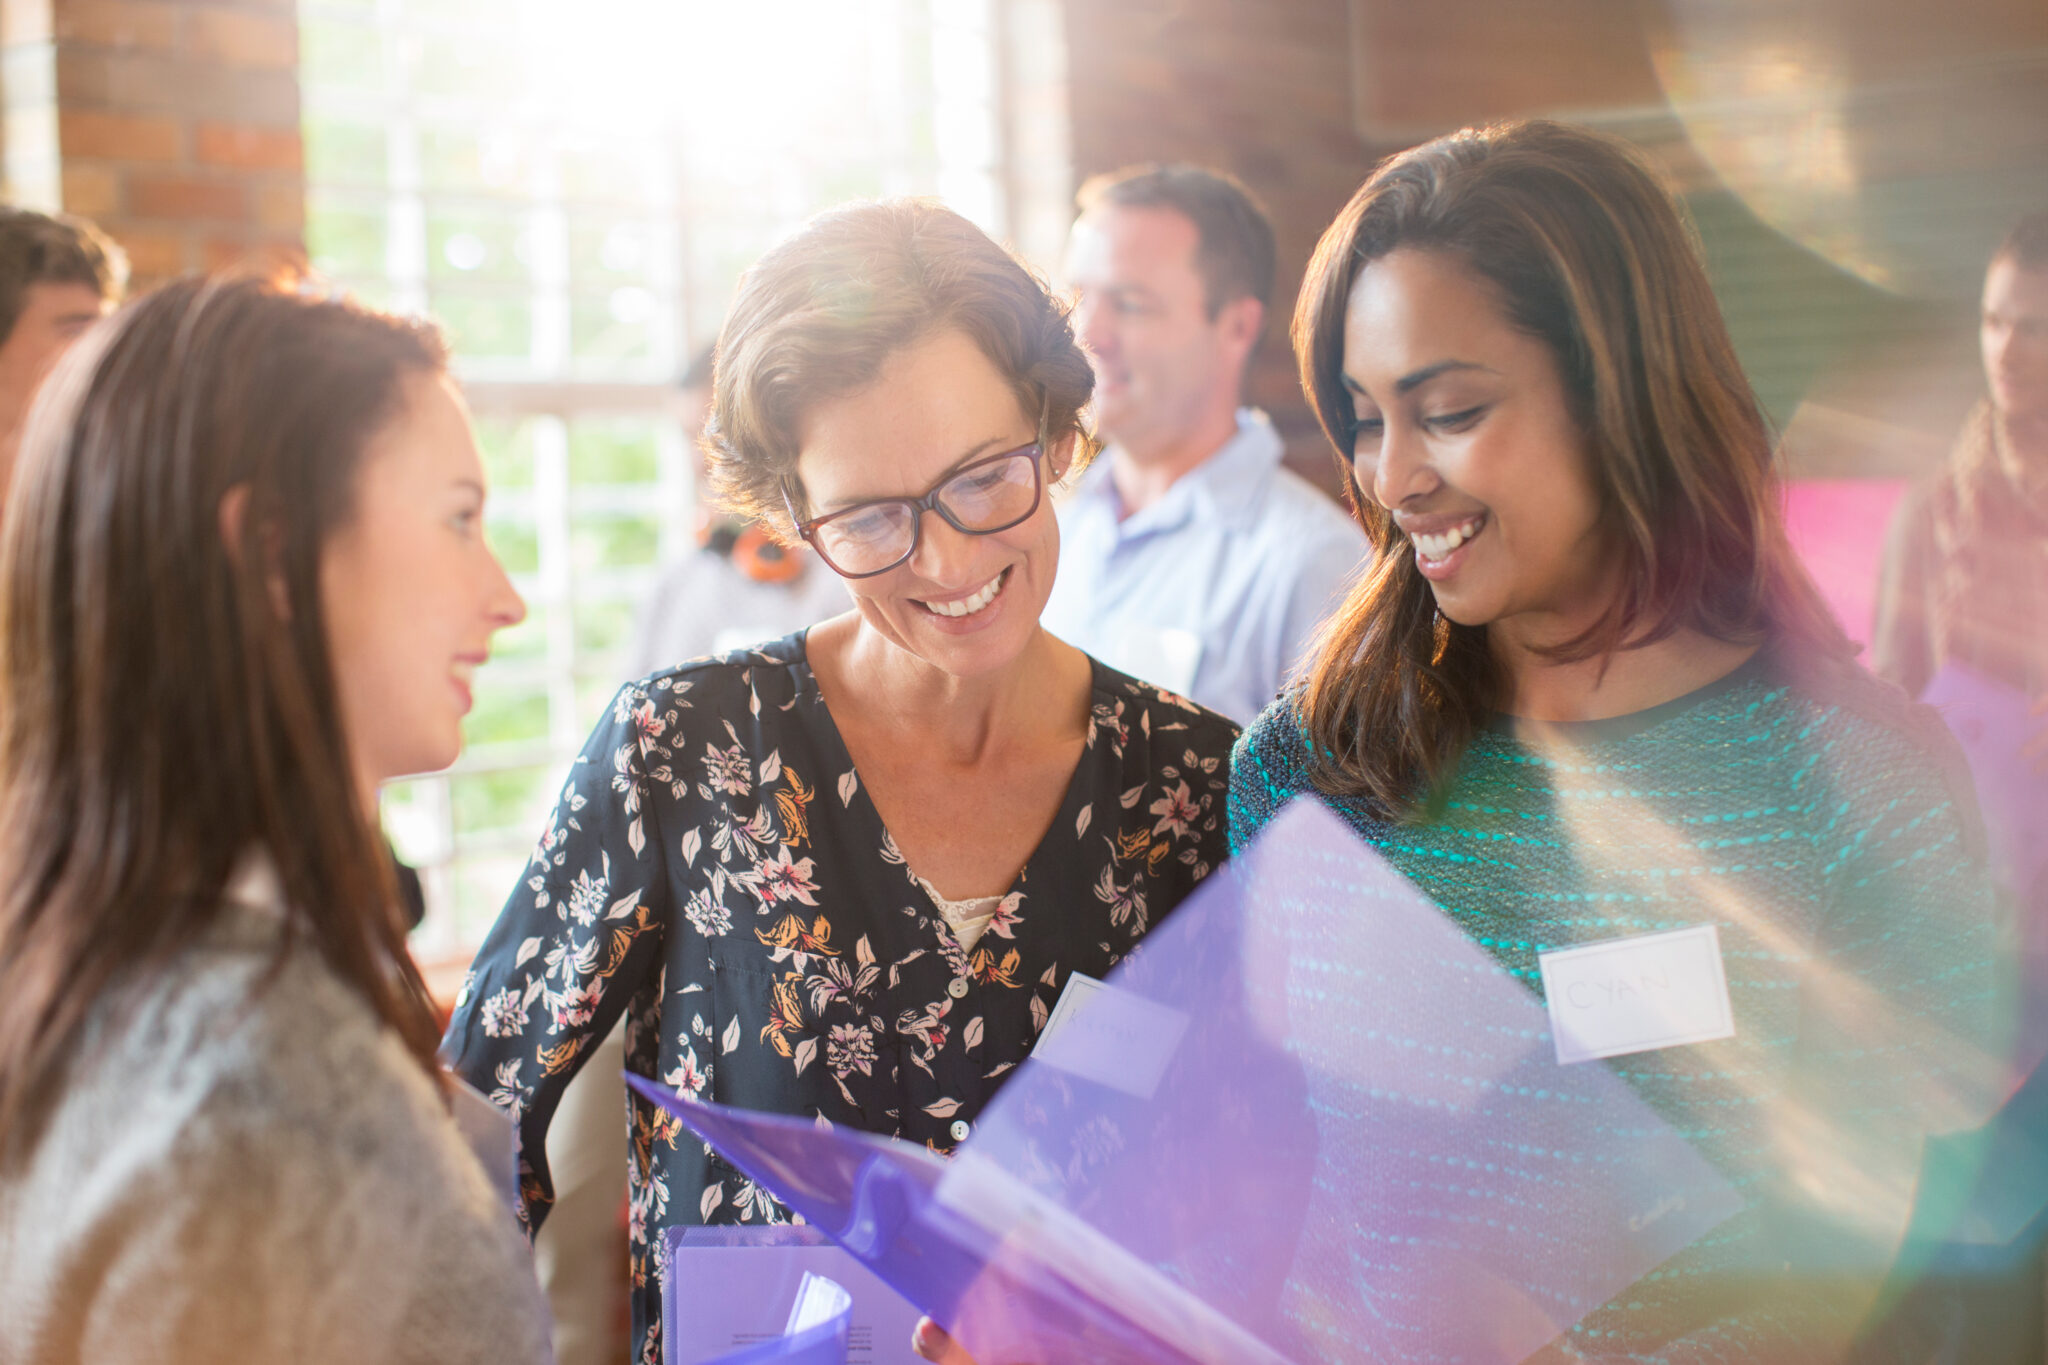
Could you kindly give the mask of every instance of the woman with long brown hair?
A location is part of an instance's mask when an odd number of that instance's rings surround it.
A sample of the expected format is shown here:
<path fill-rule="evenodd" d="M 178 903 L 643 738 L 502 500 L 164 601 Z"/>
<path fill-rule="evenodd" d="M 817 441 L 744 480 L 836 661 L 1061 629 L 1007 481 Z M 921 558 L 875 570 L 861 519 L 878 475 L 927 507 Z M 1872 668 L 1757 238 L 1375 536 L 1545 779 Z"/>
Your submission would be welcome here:
<path fill-rule="evenodd" d="M 377 783 L 454 759 L 474 668 L 523 607 L 482 538 L 483 471 L 437 335 L 424 327 L 260 280 L 190 280 L 161 289 L 99 326 L 57 370 L 32 416 L 0 541 L 0 1361 L 509 1361 L 546 1359 L 545 1323 L 517 1227 L 453 1125 L 435 1058 L 436 1020 L 404 942 L 395 878 L 375 824 Z"/>
<path fill-rule="evenodd" d="M 1457 133 L 1389 159 L 1323 236 L 1304 284 L 1293 333 L 1302 375 L 1376 551 L 1301 684 L 1258 718 L 1236 750 L 1231 784 L 1232 846 L 1241 846 L 1293 795 L 1322 798 L 1514 975 L 1550 996 L 1560 1058 L 1610 1065 L 1726 1173 L 1749 1207 L 1560 1339 L 1559 1354 L 1669 1359 L 1823 1359 L 1846 1344 L 1900 1242 L 1924 1135 L 1973 1120 L 1993 1022 L 1993 915 L 1974 806 L 1938 722 L 1862 671 L 1791 552 L 1781 522 L 1769 431 L 1735 357 L 1684 215 L 1650 172 L 1618 142 L 1540 121 Z M 1664 1037 L 1627 1034 L 1615 982 L 1678 982 L 1701 1006 Z M 1562 996 L 1559 974 L 1606 962 L 1613 980 Z"/>

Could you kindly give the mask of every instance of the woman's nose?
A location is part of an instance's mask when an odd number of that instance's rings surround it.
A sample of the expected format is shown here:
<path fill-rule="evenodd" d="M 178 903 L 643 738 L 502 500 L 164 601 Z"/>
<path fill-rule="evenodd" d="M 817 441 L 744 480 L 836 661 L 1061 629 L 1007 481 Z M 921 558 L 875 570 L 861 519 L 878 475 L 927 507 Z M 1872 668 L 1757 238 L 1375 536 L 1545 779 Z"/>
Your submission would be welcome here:
<path fill-rule="evenodd" d="M 941 588 L 957 588 L 969 586 L 964 580 L 975 557 L 977 537 L 956 529 L 934 510 L 922 511 L 917 545 L 910 560 L 910 566 L 918 576 Z"/>
<path fill-rule="evenodd" d="M 1419 435 L 1404 423 L 1389 422 L 1382 438 L 1372 473 L 1371 493 L 1382 507 L 1392 511 L 1412 497 L 1432 491 L 1440 481 L 1430 467 L 1427 451 Z"/>

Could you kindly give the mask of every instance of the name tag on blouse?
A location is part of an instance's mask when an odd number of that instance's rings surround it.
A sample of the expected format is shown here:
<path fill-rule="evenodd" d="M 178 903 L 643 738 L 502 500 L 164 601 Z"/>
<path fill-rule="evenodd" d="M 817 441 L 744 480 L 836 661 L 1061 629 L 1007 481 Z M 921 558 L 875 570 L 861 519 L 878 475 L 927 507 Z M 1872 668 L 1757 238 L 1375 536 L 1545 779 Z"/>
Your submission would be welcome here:
<path fill-rule="evenodd" d="M 1142 1099 L 1150 1099 L 1162 1080 L 1190 1020 L 1180 1012 L 1077 972 L 1073 973 L 1030 1054 L 1037 1061 Z"/>
<path fill-rule="evenodd" d="M 1727 1038 L 1736 1033 L 1716 926 L 1708 925 L 1683 930 L 1613 939 L 1538 955 L 1558 1063 L 1569 1064 Z"/>

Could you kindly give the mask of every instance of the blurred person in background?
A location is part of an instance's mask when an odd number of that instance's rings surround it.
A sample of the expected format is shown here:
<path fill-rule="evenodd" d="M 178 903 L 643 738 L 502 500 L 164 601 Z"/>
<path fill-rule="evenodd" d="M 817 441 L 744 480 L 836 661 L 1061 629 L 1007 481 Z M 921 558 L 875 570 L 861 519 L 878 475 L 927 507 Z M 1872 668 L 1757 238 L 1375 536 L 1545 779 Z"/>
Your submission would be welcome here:
<path fill-rule="evenodd" d="M 1784 534 L 1770 435 L 1729 338 L 1683 210 L 1628 148 L 1598 134 L 1538 121 L 1459 132 L 1385 161 L 1321 239 L 1304 284 L 1294 334 L 1302 378 L 1347 475 L 1375 552 L 1299 684 L 1248 728 L 1233 761 L 1230 837 L 1241 848 L 1295 795 L 1323 799 L 1507 971 L 1541 992 L 1544 953 L 1710 926 L 1718 946 L 1695 980 L 1726 1003 L 1734 1034 L 1613 1054 L 1608 1065 L 1730 1179 L 1747 1207 L 1563 1334 L 1540 1359 L 1810 1362 L 1847 1352 L 1905 1240 L 1927 1138 L 1982 1122 L 1994 1099 L 2003 1025 L 1994 976 L 1997 913 L 1967 773 L 1937 717 L 1863 671 Z"/>
<path fill-rule="evenodd" d="M 92 324 L 119 302 L 129 273 L 125 253 L 86 219 L 0 206 L 0 498 L 4 493 L 31 403 L 46 374 L 62 354 Z"/>
<path fill-rule="evenodd" d="M 685 660 L 721 653 L 783 636 L 846 610 L 850 599 L 838 578 L 818 563 L 806 546 L 784 546 L 766 527 L 720 507 L 710 487 L 700 438 L 711 408 L 714 349 L 706 346 L 692 361 L 681 382 L 685 426 L 691 445 L 697 512 L 696 549 L 664 568 L 644 607 L 626 677 L 635 679 Z"/>
<path fill-rule="evenodd" d="M 165 286 L 93 331 L 59 366 L 33 412 L 0 538 L 0 1301 L 0 1360 L 10 1365 L 257 1360 L 516 1363 L 548 1360 L 545 1312 L 507 1199 L 461 1134 L 435 1054 L 436 1014 L 408 952 L 393 868 L 376 829 L 378 784 L 454 761 L 475 674 L 495 633 L 525 610 L 483 537 L 484 471 L 438 335 L 422 325 L 253 279 L 193 279 Z"/>
<path fill-rule="evenodd" d="M 1992 256 L 1983 286 L 1979 335 L 1988 396 L 1971 412 L 1947 460 L 1933 476 L 1909 494 L 1894 519 L 1881 574 L 1872 658 L 1872 668 L 1918 697 L 1945 664 L 1958 663 L 2021 692 L 2038 706 L 2048 705 L 2048 212 L 2031 215 L 2013 228 Z M 2029 754 L 2048 768 L 2048 739 L 2035 738 Z"/>
<path fill-rule="evenodd" d="M 445 1043 L 458 1071 L 503 1095 L 519 1126 L 524 1217 L 539 1226 L 554 1201 L 546 1138 L 563 1089 L 623 1015 L 627 1068 L 696 1097 L 876 1131 L 951 1153 L 1031 1047 L 1074 972 L 1100 978 L 1222 860 L 1230 721 L 1105 666 L 1047 632 L 1038 620 L 1057 568 L 1059 532 L 1047 491 L 1090 452 L 1081 416 L 1094 379 L 1058 302 L 1026 268 L 965 219 L 929 201 L 895 200 L 828 211 L 771 250 L 744 275 L 719 342 L 709 454 L 720 496 L 791 543 L 805 541 L 853 594 L 853 610 L 781 640 L 664 669 L 624 687 L 575 762 L 561 802 L 464 985 Z M 635 1359 L 661 1361 L 661 1235 L 676 1225 L 786 1222 L 788 1211 L 637 1094 L 629 1107 Z"/>
<path fill-rule="evenodd" d="M 1272 225 L 1240 184 L 1222 173 L 1186 166 L 1132 168 L 1092 180 L 1082 187 L 1065 263 L 1066 282 L 1078 293 L 1074 322 L 1098 377 L 1093 414 L 1107 449 L 1061 506 L 1061 571 L 1044 619 L 1048 629 L 1104 660 L 1244 723 L 1277 694 L 1314 630 L 1340 599 L 1367 546 L 1357 527 L 1334 502 L 1282 465 L 1284 445 L 1263 411 L 1241 406 L 1247 368 L 1263 332 L 1276 270 Z"/>

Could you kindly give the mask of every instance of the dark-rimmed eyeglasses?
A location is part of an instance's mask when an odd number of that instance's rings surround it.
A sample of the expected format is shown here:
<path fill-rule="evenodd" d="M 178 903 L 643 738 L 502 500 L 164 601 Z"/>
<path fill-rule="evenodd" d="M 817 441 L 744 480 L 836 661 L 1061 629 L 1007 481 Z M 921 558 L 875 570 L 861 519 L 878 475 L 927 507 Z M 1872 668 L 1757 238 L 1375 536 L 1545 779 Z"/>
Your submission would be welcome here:
<path fill-rule="evenodd" d="M 796 530 L 834 572 L 848 579 L 872 577 L 891 570 L 913 556 L 920 541 L 923 512 L 934 511 L 953 528 L 967 535 L 989 535 L 1015 527 L 1034 515 L 1043 496 L 1042 440 L 977 460 L 955 471 L 920 498 L 882 499 L 858 503 L 806 521 L 798 517 L 793 486 L 786 480 L 782 492 Z"/>

